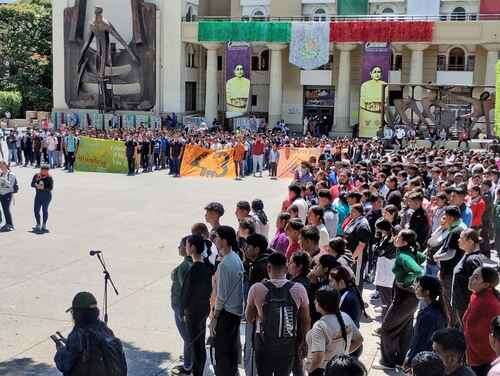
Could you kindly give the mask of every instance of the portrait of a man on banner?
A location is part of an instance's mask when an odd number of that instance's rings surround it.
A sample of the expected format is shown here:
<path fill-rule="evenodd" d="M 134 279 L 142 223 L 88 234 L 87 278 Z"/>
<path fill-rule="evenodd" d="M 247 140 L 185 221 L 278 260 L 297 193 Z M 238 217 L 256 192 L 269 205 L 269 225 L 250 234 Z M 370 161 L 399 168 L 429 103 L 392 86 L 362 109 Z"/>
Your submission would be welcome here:
<path fill-rule="evenodd" d="M 369 138 L 376 137 L 378 132 L 382 125 L 382 121 L 384 101 L 384 87 L 387 83 L 388 79 L 391 51 L 390 47 L 386 44 L 367 44 L 364 49 L 362 73 L 363 77 L 363 83 L 360 90 L 359 130 L 359 136 Z"/>
<path fill-rule="evenodd" d="M 248 104 L 250 93 L 250 66 L 251 52 L 248 44 L 240 44 L 228 43 L 226 47 L 226 118 L 232 118 L 242 116 L 248 111 Z"/>

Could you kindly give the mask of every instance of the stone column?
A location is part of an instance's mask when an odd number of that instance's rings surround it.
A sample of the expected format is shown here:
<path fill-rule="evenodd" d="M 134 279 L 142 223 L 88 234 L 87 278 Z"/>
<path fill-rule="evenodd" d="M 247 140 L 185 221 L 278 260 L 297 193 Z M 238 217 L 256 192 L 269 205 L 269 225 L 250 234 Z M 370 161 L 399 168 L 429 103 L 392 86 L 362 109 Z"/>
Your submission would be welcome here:
<path fill-rule="evenodd" d="M 335 101 L 334 126 L 333 135 L 339 137 L 352 135 L 352 131 L 350 123 L 351 85 L 351 51 L 355 49 L 357 45 L 355 44 L 336 44 L 335 47 L 340 50 L 339 68 L 338 77 L 335 90 Z"/>
<path fill-rule="evenodd" d="M 63 110 L 68 108 L 65 98 L 65 58 L 64 35 L 64 8 L 68 5 L 66 1 L 53 1 L 52 15 L 52 27 L 53 31 L 52 42 L 53 66 L 53 110 Z"/>
<path fill-rule="evenodd" d="M 288 46 L 283 44 L 268 44 L 268 48 L 271 50 L 270 75 L 269 104 L 269 115 L 268 124 L 271 129 L 282 117 L 283 80 L 282 67 L 282 51 Z"/>
<path fill-rule="evenodd" d="M 486 72 L 484 84 L 486 86 L 496 86 L 496 64 L 499 59 L 500 44 L 487 44 L 482 46 L 487 50 Z"/>
<path fill-rule="evenodd" d="M 159 2 L 161 25 L 161 34 L 158 38 L 157 53 L 161 53 L 161 87 L 156 89 L 161 91 L 161 105 L 160 112 L 174 112 L 178 114 L 184 112 L 182 105 L 181 99 L 184 94 L 184 85 L 183 78 L 184 68 L 182 61 L 184 54 L 184 43 L 182 42 L 181 29 L 182 6 L 180 1 L 169 1 L 163 0 Z"/>
<path fill-rule="evenodd" d="M 424 54 L 424 50 L 430 46 L 426 44 L 410 44 L 406 46 L 411 50 L 411 57 L 410 76 L 409 83 L 414 84 L 423 84 L 423 74 Z M 422 88 L 415 88 L 415 99 L 422 99 Z"/>
<path fill-rule="evenodd" d="M 218 118 L 218 87 L 217 64 L 217 51 L 220 45 L 215 43 L 207 43 L 202 45 L 207 49 L 206 85 L 205 100 L 205 120 L 208 126 L 213 122 L 214 118 Z"/>

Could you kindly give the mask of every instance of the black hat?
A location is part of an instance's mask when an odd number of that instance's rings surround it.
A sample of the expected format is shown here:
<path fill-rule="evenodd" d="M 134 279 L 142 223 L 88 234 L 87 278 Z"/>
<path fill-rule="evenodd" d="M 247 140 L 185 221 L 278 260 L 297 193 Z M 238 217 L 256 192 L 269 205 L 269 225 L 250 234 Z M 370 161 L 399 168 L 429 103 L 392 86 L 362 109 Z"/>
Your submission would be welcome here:
<path fill-rule="evenodd" d="M 74 296 L 72 303 L 72 306 L 65 311 L 67 312 L 71 311 L 75 309 L 88 309 L 97 308 L 97 301 L 93 294 L 89 292 L 80 292 Z"/>

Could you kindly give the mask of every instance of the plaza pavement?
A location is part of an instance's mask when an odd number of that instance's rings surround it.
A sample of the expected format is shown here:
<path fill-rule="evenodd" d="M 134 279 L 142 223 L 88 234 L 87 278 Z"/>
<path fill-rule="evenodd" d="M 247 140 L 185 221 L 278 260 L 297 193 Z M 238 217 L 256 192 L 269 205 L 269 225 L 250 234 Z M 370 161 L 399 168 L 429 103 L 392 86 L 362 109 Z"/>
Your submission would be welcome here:
<path fill-rule="evenodd" d="M 110 291 L 109 325 L 124 344 L 129 365 L 129 376 L 167 375 L 169 367 L 177 363 L 181 348 L 170 306 L 170 273 L 179 261 L 177 247 L 179 239 L 188 232 L 191 224 L 204 219 L 204 205 L 211 201 L 221 201 L 226 209 L 222 224 L 235 225 L 234 209 L 236 201 L 262 198 L 274 229 L 274 221 L 286 192 L 287 181 L 271 181 L 267 178 L 249 178 L 242 182 L 223 179 L 185 178 L 177 179 L 167 176 L 165 172 L 158 172 L 131 177 L 109 174 L 81 173 L 68 174 L 60 170 L 52 172 L 55 182 L 49 220 L 50 234 L 40 236 L 30 232 L 33 225 L 32 209 L 34 190 L 29 186 L 35 170 L 30 168 L 13 168 L 21 187 L 12 206 L 16 231 L 0 234 L 0 370 L 0 375 L 19 376 L 35 375 L 39 376 L 60 375 L 53 363 L 55 348 L 49 336 L 58 330 L 66 336 L 72 326 L 70 314 L 64 312 L 77 292 L 87 290 L 95 294 L 102 309 L 103 278 L 97 259 L 88 255 L 90 249 L 103 251 L 111 273 L 119 291 L 119 297 Z M 375 327 L 373 323 L 361 323 L 365 341 L 362 360 L 369 369 L 377 355 L 378 338 L 370 335 Z M 383 374 L 370 369 L 370 375 Z"/>

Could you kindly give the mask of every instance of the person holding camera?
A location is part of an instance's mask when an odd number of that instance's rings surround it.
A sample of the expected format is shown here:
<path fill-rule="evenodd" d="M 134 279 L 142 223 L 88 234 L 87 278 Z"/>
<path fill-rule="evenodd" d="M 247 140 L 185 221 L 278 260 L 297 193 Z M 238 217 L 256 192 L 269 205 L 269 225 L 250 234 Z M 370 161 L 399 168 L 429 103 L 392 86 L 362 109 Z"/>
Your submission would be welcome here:
<path fill-rule="evenodd" d="M 40 172 L 33 177 L 31 185 L 36 191 L 34 202 L 34 214 L 36 222 L 36 225 L 33 229 L 35 233 L 48 233 L 47 225 L 48 217 L 48 208 L 52 198 L 52 190 L 54 185 L 53 178 L 49 174 L 49 167 L 46 165 L 42 165 Z M 40 216 L 40 211 L 42 211 L 42 222 Z"/>

